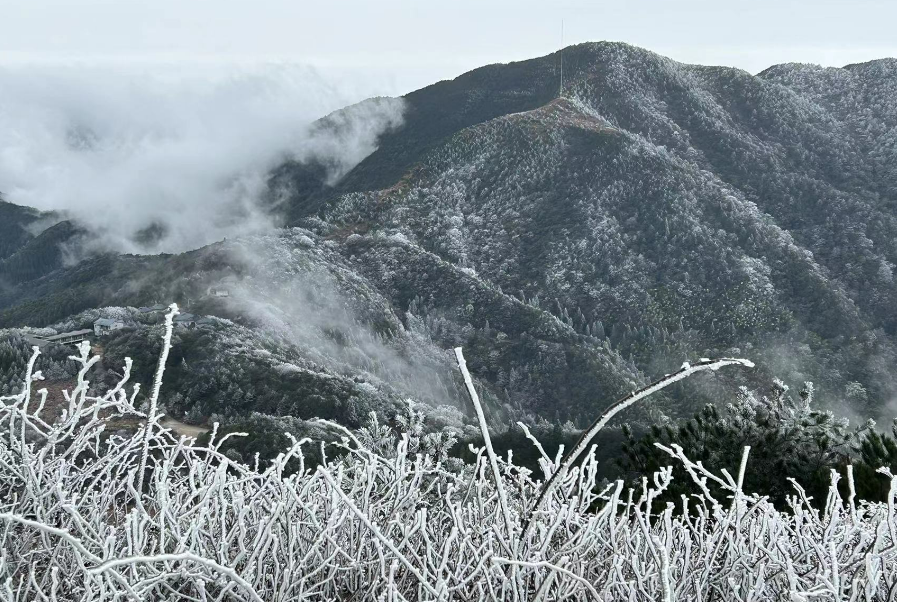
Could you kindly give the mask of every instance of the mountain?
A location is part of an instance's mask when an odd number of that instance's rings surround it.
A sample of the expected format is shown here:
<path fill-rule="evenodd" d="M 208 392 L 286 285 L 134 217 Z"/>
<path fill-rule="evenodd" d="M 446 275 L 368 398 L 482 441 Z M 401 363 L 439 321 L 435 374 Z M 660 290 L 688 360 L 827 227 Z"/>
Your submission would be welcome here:
<path fill-rule="evenodd" d="M 39 219 L 40 213 L 33 209 L 19 206 L 4 200 L 4 196 L 0 195 L 0 244 L 0 260 L 6 259 L 10 255 L 23 246 L 32 236 L 27 228 Z"/>
<path fill-rule="evenodd" d="M 192 312 L 226 319 L 203 334 L 209 348 L 242 350 L 261 367 L 227 364 L 215 386 L 201 391 L 202 371 L 219 367 L 197 344 L 182 359 L 177 385 L 193 397 L 168 400 L 182 411 L 207 415 L 259 411 L 307 418 L 338 406 L 332 417 L 357 425 L 370 409 L 396 408 L 405 396 L 464 411 L 464 397 L 446 349 L 460 345 L 492 411 L 502 419 L 585 423 L 617 396 L 694 358 L 737 354 L 758 362 L 756 373 L 707 377 L 673 389 L 654 406 L 668 416 L 681 416 L 708 402 L 725 402 L 737 385 L 764 387 L 776 376 L 795 386 L 811 379 L 828 405 L 843 404 L 854 416 L 887 416 L 896 397 L 897 291 L 897 61 L 890 59 L 836 69 L 781 64 L 754 76 L 738 69 L 685 65 L 626 44 L 598 43 L 564 48 L 564 89 L 558 91 L 558 53 L 529 61 L 485 67 L 406 95 L 404 124 L 382 135 L 377 149 L 335 183 L 324 164 L 288 161 L 271 173 L 269 197 L 291 227 L 269 235 L 229 241 L 181 255 L 139 256 L 100 255 L 33 273 L 16 272 L 0 295 L 0 327 L 86 325 L 98 308 L 178 301 Z M 275 385 L 285 363 L 299 366 L 310 378 L 292 394 Z M 276 393 L 251 401 L 233 384 L 247 376 Z M 135 345 L 156 331 L 131 314 Z M 231 283 L 225 301 L 208 292 L 224 280 Z M 339 128 L 338 113 L 322 120 L 317 128 Z M 9 243 L 10 258 L 33 240 Z"/>
<path fill-rule="evenodd" d="M 65 262 L 66 245 L 76 246 L 78 237 L 86 233 L 85 229 L 76 225 L 53 212 L 42 212 L 28 207 L 24 207 L 8 202 L 0 194 L 0 291 L 8 287 L 40 277 L 64 266 Z M 18 293 L 14 292 L 11 298 L 16 300 Z"/>
<path fill-rule="evenodd" d="M 860 382 L 868 391 L 866 412 L 894 398 L 894 340 L 897 324 L 893 271 L 897 258 L 897 144 L 897 61 L 889 59 L 832 70 L 803 65 L 779 65 L 754 76 L 736 69 L 684 65 L 630 45 L 602 43 L 565 48 L 565 88 L 557 96 L 556 55 L 505 66 L 490 66 L 408 95 L 405 127 L 384 136 L 378 149 L 333 188 L 293 197 L 291 214 L 337 235 L 394 233 L 518 297 L 538 299 L 540 305 L 584 334 L 597 333 L 645 372 L 668 371 L 687 351 L 710 354 L 737 350 L 765 362 L 768 372 L 795 381 L 814 379 L 831 398 L 844 397 L 847 383 Z M 289 184 L 289 164 L 276 173 L 273 182 Z"/>

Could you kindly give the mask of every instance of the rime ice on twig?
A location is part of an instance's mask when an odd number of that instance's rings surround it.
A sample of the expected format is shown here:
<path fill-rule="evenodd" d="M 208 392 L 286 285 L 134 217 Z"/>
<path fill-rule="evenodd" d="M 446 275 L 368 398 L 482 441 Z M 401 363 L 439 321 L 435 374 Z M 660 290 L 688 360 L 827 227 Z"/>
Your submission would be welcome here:
<path fill-rule="evenodd" d="M 437 453 L 409 451 L 409 436 L 394 437 L 385 429 L 377 449 L 393 448 L 386 454 L 360 449 L 362 439 L 347 437 L 353 452 L 313 470 L 304 464 L 305 439 L 294 442 L 263 471 L 230 461 L 220 450 L 221 440 L 204 447 L 177 438 L 135 404 L 136 387 L 125 387 L 131 364 L 126 362 L 123 382 L 103 394 L 92 394 L 85 377 L 96 360 L 85 346 L 75 358 L 81 368 L 63 415 L 53 423 L 42 417 L 29 383 L 39 380 L 30 361 L 21 393 L 0 398 L 0 602 L 65 602 L 77 600 L 230 601 L 407 600 L 453 601 L 482 600 L 727 600 L 885 600 L 897 581 L 897 478 L 884 471 L 892 491 L 887 504 L 844 503 L 833 483 L 824 511 L 813 510 L 798 488 L 787 514 L 755 496 L 739 495 L 728 509 L 699 494 L 685 513 L 652 509 L 652 502 L 669 483 L 673 472 L 666 469 L 645 483 L 638 498 L 619 481 L 601 489 L 596 480 L 598 460 L 588 452 L 532 517 L 532 537 L 516 548 L 508 534 L 519 534 L 544 488 L 527 471 L 481 449 L 474 465 L 457 474 L 445 470 Z M 699 479 L 710 479 L 738 492 L 744 480 L 693 463 L 673 447 L 668 449 Z M 107 434 L 107 420 L 119 416 L 142 417 L 146 424 L 132 435 Z M 291 475 L 285 468 L 296 457 L 302 470 Z M 545 457 L 543 467 L 556 474 L 562 469 Z"/>

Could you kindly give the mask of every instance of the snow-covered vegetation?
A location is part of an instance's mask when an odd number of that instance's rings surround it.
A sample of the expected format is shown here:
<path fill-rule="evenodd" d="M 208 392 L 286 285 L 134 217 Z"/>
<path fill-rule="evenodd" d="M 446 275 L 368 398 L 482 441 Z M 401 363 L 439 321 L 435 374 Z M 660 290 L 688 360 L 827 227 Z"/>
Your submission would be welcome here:
<path fill-rule="evenodd" d="M 167 318 L 159 366 L 143 411 L 136 406 L 139 391 L 128 384 L 132 366 L 126 360 L 121 381 L 102 395 L 92 390 L 87 376 L 97 360 L 84 343 L 73 360 L 79 367 L 77 382 L 59 416 L 45 413 L 46 391 L 36 389 L 42 377 L 30 360 L 21 393 L 0 398 L 0 601 L 119 600 L 609 600 L 885 600 L 897 589 L 897 478 L 883 470 L 891 485 L 886 504 L 870 504 L 840 495 L 835 472 L 825 507 L 818 511 L 797 484 L 785 510 L 742 488 L 748 448 L 736 473 L 692 462 L 675 443 L 663 447 L 671 464 L 683 467 L 702 493 L 662 506 L 657 500 L 670 485 L 672 468 L 663 468 L 634 491 L 620 481 L 602 486 L 596 478 L 597 459 L 585 439 L 567 455 L 543 456 L 539 475 L 495 455 L 460 349 L 456 352 L 486 440 L 470 466 L 446 458 L 446 440 L 419 434 L 412 411 L 402 436 L 373 423 L 355 434 L 343 428 L 342 455 L 329 454 L 314 440 L 296 440 L 266 468 L 234 461 L 219 451 L 224 440 L 215 434 L 205 447 L 162 427 L 157 403 L 171 338 L 171 313 Z M 701 360 L 614 404 L 586 433 L 593 434 L 615 414 L 662 387 L 694 372 L 745 362 L 738 360 Z M 131 434 L 109 433 L 116 421 L 140 420 Z M 317 447 L 321 461 L 315 465 L 304 460 Z"/>
<path fill-rule="evenodd" d="M 836 70 L 784 64 L 754 76 L 735 69 L 684 65 L 623 43 L 596 43 L 565 49 L 565 88 L 558 99 L 557 55 L 488 68 L 408 94 L 404 126 L 379 137 L 376 150 L 335 183 L 332 176 L 355 161 L 287 162 L 273 172 L 269 200 L 291 228 L 225 242 L 180 255 L 90 257 L 74 265 L 69 252 L 85 229 L 67 220 L 43 231 L 51 216 L 0 202 L 0 327 L 49 326 L 95 308 L 177 302 L 193 313 L 230 319 L 212 338 L 244 326 L 293 345 L 283 362 L 309 369 L 304 380 L 320 385 L 319 373 L 344 375 L 343 385 L 320 396 L 320 406 L 337 409 L 355 429 L 369 408 L 334 404 L 380 391 L 380 403 L 409 396 L 423 402 L 449 403 L 460 398 L 453 366 L 442 349 L 464 346 L 488 408 L 506 407 L 554 422 L 585 426 L 602 402 L 679 365 L 683 359 L 749 354 L 759 361 L 749 380 L 671 389 L 652 405 L 651 423 L 686 418 L 743 384 L 757 390 L 773 380 L 817 383 L 817 405 L 845 414 L 890 421 L 897 390 L 897 320 L 893 300 L 897 295 L 897 204 L 897 63 L 890 59 Z M 177 408 L 201 416 L 243 416 L 252 411 L 309 418 L 317 413 L 278 386 L 239 374 L 245 354 L 221 363 L 209 345 L 185 342 L 184 372 L 196 381 L 185 386 L 173 369 L 166 382 L 183 398 Z M 337 115 L 319 125 L 322 137 L 332 130 Z M 193 378 L 212 365 L 220 378 Z M 109 350 L 102 356 L 118 365 L 123 357 Z M 9 366 L 3 365 L 2 386 L 10 384 Z M 134 354 L 136 367 L 151 365 Z M 228 407 L 214 403 L 227 393 Z"/>
<path fill-rule="evenodd" d="M 464 102 L 420 98 L 439 89 L 417 93 L 406 131 L 384 139 L 367 172 L 380 172 L 408 151 L 403 176 L 374 187 L 357 185 L 330 200 L 323 215 L 332 233 L 352 228 L 374 242 L 378 233 L 401 237 L 565 323 L 579 335 L 598 339 L 645 374 L 670 371 L 690 351 L 710 356 L 740 354 L 732 348 L 756 350 L 761 379 L 818 383 L 821 402 L 849 396 L 848 383 L 860 381 L 869 393 L 862 414 L 890 420 L 888 404 L 897 389 L 890 367 L 897 357 L 893 312 L 896 219 L 894 215 L 897 61 L 885 60 L 835 70 L 785 64 L 755 76 L 733 69 L 685 65 L 625 44 L 596 42 L 565 49 L 568 73 L 560 99 L 550 59 L 502 68 L 502 77 L 444 83 L 439 93 L 447 97 L 452 86 L 465 86 Z M 561 389 L 539 374 L 543 390 L 532 396 L 518 387 L 510 396 L 550 417 L 539 403 Z M 422 152 L 408 152 L 419 131 L 450 114 L 445 132 Z M 360 268 L 371 274 L 398 251 L 371 243 Z M 675 406 L 692 412 L 711 400 L 689 395 Z M 414 291 L 426 298 L 434 287 L 429 281 Z M 506 98 L 529 99 L 511 107 L 501 105 Z M 560 407 L 564 400 L 553 397 L 545 406 Z M 538 89 L 550 80 L 546 99 Z"/>

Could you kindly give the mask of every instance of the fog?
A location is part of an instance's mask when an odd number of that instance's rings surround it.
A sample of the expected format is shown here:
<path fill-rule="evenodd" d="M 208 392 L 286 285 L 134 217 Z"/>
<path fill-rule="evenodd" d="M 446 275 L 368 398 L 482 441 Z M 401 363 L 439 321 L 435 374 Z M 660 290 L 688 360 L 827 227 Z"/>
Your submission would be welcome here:
<path fill-rule="evenodd" d="M 274 219 L 257 202 L 266 185 L 266 173 L 287 156 L 304 160 L 319 156 L 330 169 L 331 184 L 376 148 L 378 134 L 401 123 L 402 102 L 385 97 L 353 108 L 342 115 L 339 135 L 325 135 L 308 127 L 315 119 L 375 94 L 390 92 L 360 78 L 344 79 L 298 64 L 219 65 L 82 63 L 78 64 L 37 64 L 0 67 L 0 191 L 8 201 L 41 209 L 63 211 L 93 232 L 94 246 L 121 252 L 180 252 L 231 236 L 271 228 Z"/>
<path fill-rule="evenodd" d="M 388 301 L 375 291 L 367 281 L 343 265 L 338 253 L 310 232 L 296 228 L 274 235 L 251 237 L 228 242 L 225 246 L 232 265 L 240 266 L 241 277 L 223 285 L 230 293 L 224 301 L 232 313 L 240 315 L 262 331 L 296 347 L 303 357 L 338 373 L 365 377 L 365 381 L 379 388 L 388 386 L 406 396 L 434 405 L 449 405 L 465 409 L 464 397 L 456 385 L 457 367 L 444 350 L 408 332 L 394 315 Z"/>

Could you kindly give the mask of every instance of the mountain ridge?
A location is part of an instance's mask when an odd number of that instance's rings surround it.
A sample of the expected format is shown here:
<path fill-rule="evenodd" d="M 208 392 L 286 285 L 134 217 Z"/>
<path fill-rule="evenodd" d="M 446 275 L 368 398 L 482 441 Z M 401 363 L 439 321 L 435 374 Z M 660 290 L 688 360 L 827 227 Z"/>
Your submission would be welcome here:
<path fill-rule="evenodd" d="M 846 125 L 787 86 L 732 69 L 683 65 L 627 46 L 597 45 L 589 49 L 621 50 L 628 56 L 647 57 L 659 75 L 642 68 L 616 73 L 616 87 L 607 85 L 596 90 L 596 77 L 609 77 L 614 69 L 591 71 L 590 78 L 567 80 L 580 107 L 586 105 L 589 116 L 645 142 L 647 152 L 666 156 L 672 164 L 693 172 L 688 178 L 701 178 L 701 172 L 713 172 L 716 177 L 701 186 L 721 190 L 731 199 L 723 203 L 748 203 L 743 209 L 754 216 L 761 240 L 781 239 L 785 255 L 776 262 L 806 263 L 808 280 L 800 284 L 813 294 L 801 302 L 792 277 L 779 276 L 780 285 L 793 289 L 786 294 L 805 308 L 797 310 L 826 338 L 848 337 L 880 326 L 893 335 L 895 321 L 892 304 L 887 301 L 893 293 L 892 272 L 895 258 L 892 234 L 894 230 L 893 199 L 890 173 L 882 171 L 879 178 L 866 178 L 875 171 L 855 158 L 860 140 L 851 140 Z M 867 276 L 844 271 L 843 261 L 818 242 L 825 233 L 841 237 L 844 251 L 872 246 L 873 256 L 864 258 Z M 332 206 L 349 202 L 367 210 L 394 205 L 396 194 L 369 194 L 342 194 L 342 201 L 332 199 L 323 221 L 339 222 L 341 218 Z M 671 91 L 666 99 L 683 98 L 671 116 L 656 108 L 651 86 L 644 97 L 633 93 L 646 78 L 654 87 Z M 864 211 L 860 237 L 868 242 L 857 244 L 856 233 L 838 231 L 826 213 L 835 208 L 849 222 L 856 222 L 855 209 Z M 734 84 L 754 103 L 752 111 L 763 110 L 760 117 L 738 111 L 737 103 L 713 101 Z M 405 173 L 399 190 L 406 190 L 433 168 L 424 161 Z M 856 284 L 878 274 L 870 283 L 880 289 L 865 299 Z M 348 220 L 382 225 L 383 216 L 360 213 Z M 832 131 L 844 134 L 845 144 L 828 151 Z M 468 138 L 476 139 L 489 120 L 469 127 Z M 754 245 L 751 261 L 765 259 L 765 250 Z M 702 139 L 697 146 L 676 139 L 677 134 L 691 141 L 697 133 Z M 764 176 L 776 172 L 791 190 Z M 832 305 L 839 308 L 837 319 L 823 310 Z M 744 164 L 753 163 L 750 172 L 733 159 L 733 151 Z M 881 112 L 884 119 L 892 114 L 893 101 Z M 490 120 L 498 122 L 523 113 L 517 112 Z M 378 150 L 364 161 L 369 163 L 378 161 Z M 720 125 L 707 129 L 708 116 Z M 452 138 L 443 139 L 444 147 L 452 147 Z M 777 228 L 762 235 L 767 223 Z M 516 141 L 508 139 L 506 148 L 515 148 Z M 464 189 L 472 182 L 468 179 L 457 185 Z M 697 108 L 688 106 L 687 100 L 694 99 Z M 700 96 L 709 90 L 717 96 Z M 459 212 L 466 216 L 472 205 Z M 482 265 L 471 266 L 483 274 Z M 810 238 L 801 229 L 810 227 Z M 614 93 L 622 87 L 628 94 Z M 465 136 L 463 129 L 453 139 Z M 401 128 L 391 136 L 402 136 Z M 847 277 L 855 281 L 841 284 Z M 743 236 L 730 230 L 729 235 Z"/>
<path fill-rule="evenodd" d="M 336 182 L 328 183 L 327 165 L 289 160 L 272 172 L 269 185 L 288 223 L 301 229 L 281 251 L 296 269 L 321 263 L 364 284 L 362 298 L 345 300 L 365 306 L 375 296 L 381 300 L 361 312 L 370 326 L 388 314 L 385 344 L 403 346 L 393 328 L 426 338 L 435 350 L 461 345 L 494 410 L 581 424 L 617 395 L 696 356 L 745 355 L 758 360 L 758 373 L 733 380 L 705 380 L 674 390 L 656 406 L 669 415 L 683 415 L 706 402 L 715 402 L 739 384 L 757 388 L 777 376 L 793 384 L 814 379 L 832 404 L 849 403 L 857 414 L 887 417 L 897 386 L 888 368 L 897 361 L 894 267 L 897 262 L 897 173 L 894 169 L 895 102 L 893 60 L 833 72 L 776 65 L 755 76 L 739 69 L 686 65 L 623 43 L 594 43 L 565 48 L 565 88 L 559 99 L 554 54 L 506 65 L 490 65 L 406 95 L 405 123 L 380 136 L 378 148 Z M 194 299 L 192 310 L 253 324 L 244 314 L 204 299 L 205 290 L 223 275 L 247 272 L 224 244 L 196 252 L 150 258 L 105 255 L 68 268 L 58 266 L 0 296 L 0 326 L 53 322 L 87 308 Z M 312 259 L 312 247 L 328 248 L 326 259 Z M 329 116 L 318 127 L 335 127 L 339 116 Z"/>

